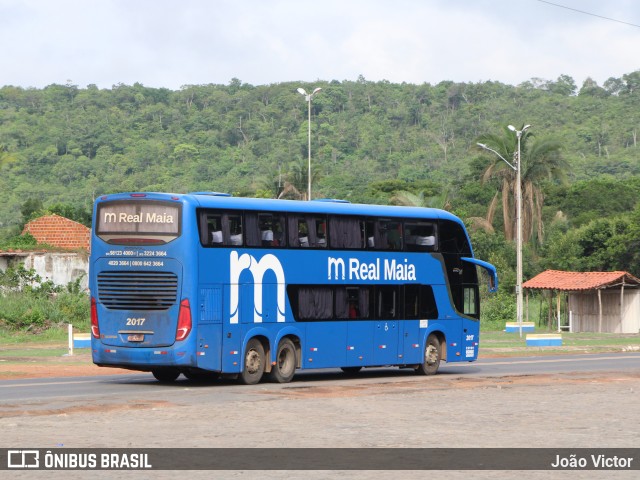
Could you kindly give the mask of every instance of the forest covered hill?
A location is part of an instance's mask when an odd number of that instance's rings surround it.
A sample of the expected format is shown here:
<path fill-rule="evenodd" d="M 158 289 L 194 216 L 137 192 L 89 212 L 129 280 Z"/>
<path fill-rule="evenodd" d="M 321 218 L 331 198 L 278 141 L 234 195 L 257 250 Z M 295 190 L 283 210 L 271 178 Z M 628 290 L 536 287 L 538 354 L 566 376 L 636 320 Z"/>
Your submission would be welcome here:
<path fill-rule="evenodd" d="M 110 90 L 66 84 L 37 89 L 6 86 L 0 88 L 0 186 L 4 201 L 0 205 L 0 239 L 14 235 L 34 211 L 59 211 L 87 224 L 93 199 L 100 194 L 123 191 L 222 191 L 244 196 L 274 197 L 285 194 L 292 198 L 306 190 L 307 146 L 307 102 L 295 89 L 323 88 L 312 100 L 312 127 L 313 197 L 343 198 L 355 202 L 387 203 L 409 197 L 411 202 L 450 209 L 474 226 L 472 219 L 485 219 L 484 228 L 472 230 L 477 252 L 511 273 L 515 260 L 512 243 L 505 239 L 502 214 L 487 216 L 496 192 L 502 187 L 499 179 L 482 179 L 493 158 L 476 147 L 477 139 L 486 134 L 508 137 L 507 125 L 529 125 L 532 138 L 559 143 L 564 172 L 538 181 L 545 204 L 540 205 L 544 236 L 527 244 L 525 278 L 547 267 L 577 270 L 624 269 L 640 276 L 640 254 L 634 253 L 640 243 L 638 201 L 640 197 L 640 70 L 598 84 L 588 79 L 580 88 L 566 74 L 553 81 L 532 79 L 515 87 L 497 82 L 421 84 L 371 82 L 361 77 L 354 81 L 291 82 L 253 87 L 234 78 L 228 85 L 187 85 L 177 91 L 140 85 L 115 85 Z M 507 272 L 505 288 L 513 287 L 513 280 Z"/>

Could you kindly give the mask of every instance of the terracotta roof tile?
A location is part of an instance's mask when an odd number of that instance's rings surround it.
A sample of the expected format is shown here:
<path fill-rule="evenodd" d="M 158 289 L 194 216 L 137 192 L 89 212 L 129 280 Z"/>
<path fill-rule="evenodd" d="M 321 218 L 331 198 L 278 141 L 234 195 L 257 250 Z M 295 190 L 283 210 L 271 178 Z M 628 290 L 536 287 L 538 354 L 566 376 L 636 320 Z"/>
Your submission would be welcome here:
<path fill-rule="evenodd" d="M 572 291 L 581 290 L 591 290 L 604 288 L 622 283 L 623 279 L 625 284 L 640 284 L 640 280 L 632 275 L 624 271 L 604 272 L 572 272 L 552 270 L 548 270 L 539 274 L 533 278 L 523 283 L 523 288 Z"/>

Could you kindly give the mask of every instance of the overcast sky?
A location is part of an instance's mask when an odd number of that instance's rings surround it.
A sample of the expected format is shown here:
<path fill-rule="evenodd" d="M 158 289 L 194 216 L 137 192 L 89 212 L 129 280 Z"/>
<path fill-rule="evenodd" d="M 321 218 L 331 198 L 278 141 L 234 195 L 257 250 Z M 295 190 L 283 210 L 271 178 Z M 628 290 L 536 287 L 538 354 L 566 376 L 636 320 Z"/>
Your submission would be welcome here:
<path fill-rule="evenodd" d="M 53 83 L 72 83 L 84 88 L 91 83 L 105 89 L 119 83 L 178 89 L 185 84 L 228 84 L 233 77 L 254 85 L 293 81 L 312 82 L 319 80 L 357 80 L 360 74 L 370 81 L 387 80 L 396 83 L 480 82 L 490 80 L 516 85 L 534 77 L 555 81 L 562 73 L 572 76 L 579 87 L 588 76 L 601 84 L 608 78 L 640 70 L 640 27 L 583 14 L 535 0 L 0 0 L 0 84 L 40 88 Z M 558 4 L 640 26 L 640 3 L 636 0 L 552 0 Z"/>

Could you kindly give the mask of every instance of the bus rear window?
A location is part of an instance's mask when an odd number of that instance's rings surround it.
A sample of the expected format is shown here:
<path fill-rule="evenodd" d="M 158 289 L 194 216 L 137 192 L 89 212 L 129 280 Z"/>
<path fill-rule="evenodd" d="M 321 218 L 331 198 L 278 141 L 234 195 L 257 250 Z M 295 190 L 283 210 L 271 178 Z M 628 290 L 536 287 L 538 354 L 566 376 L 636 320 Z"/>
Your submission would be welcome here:
<path fill-rule="evenodd" d="M 141 245 L 156 244 L 163 244 L 173 240 L 180 235 L 181 215 L 181 206 L 175 203 L 156 201 L 118 201 L 120 202 L 103 203 L 98 206 L 96 225 L 96 234 L 103 240 L 113 244 Z"/>

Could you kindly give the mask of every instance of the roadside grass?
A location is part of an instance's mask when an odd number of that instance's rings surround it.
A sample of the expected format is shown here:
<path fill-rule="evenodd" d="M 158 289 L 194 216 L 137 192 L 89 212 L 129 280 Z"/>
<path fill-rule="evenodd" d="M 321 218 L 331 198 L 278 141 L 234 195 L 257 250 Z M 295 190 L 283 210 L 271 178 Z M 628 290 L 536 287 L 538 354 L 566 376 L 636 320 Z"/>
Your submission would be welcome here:
<path fill-rule="evenodd" d="M 640 334 L 588 333 L 562 333 L 563 346 L 553 347 L 527 347 L 526 342 L 526 333 L 521 338 L 518 332 L 510 333 L 503 331 L 481 332 L 479 352 L 480 357 L 487 356 L 519 356 L 582 353 L 626 352 L 640 352 Z M 38 334 L 9 330 L 0 328 L 0 361 L 10 363 L 22 361 L 39 361 L 51 360 L 65 356 L 68 352 L 68 336 L 67 328 L 58 327 L 48 329 Z M 90 361 L 90 349 L 74 349 L 74 355 L 79 360 L 84 359 Z M 547 333 L 545 330 L 536 333 Z"/>
<path fill-rule="evenodd" d="M 9 330 L 4 328 L 0 328 L 0 361 L 8 363 L 32 362 L 37 360 L 46 361 L 50 361 L 57 358 L 60 359 L 68 354 L 68 331 L 67 327 L 56 327 L 47 329 L 37 334 L 21 331 Z M 78 360 L 85 359 L 90 355 L 90 349 L 74 349 L 74 354 Z"/>
<path fill-rule="evenodd" d="M 563 346 L 545 347 L 531 347 L 526 345 L 526 332 L 520 337 L 519 332 L 509 333 L 503 331 L 497 332 L 482 332 L 480 336 L 480 355 L 496 355 L 507 356 L 565 354 L 570 353 L 594 353 L 640 351 L 640 334 L 595 333 L 591 332 L 573 333 L 561 332 Z M 545 331 L 536 331 L 537 334 L 556 333 Z"/>

